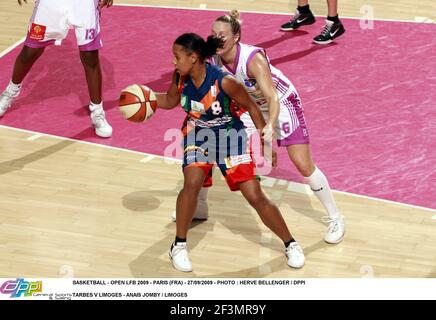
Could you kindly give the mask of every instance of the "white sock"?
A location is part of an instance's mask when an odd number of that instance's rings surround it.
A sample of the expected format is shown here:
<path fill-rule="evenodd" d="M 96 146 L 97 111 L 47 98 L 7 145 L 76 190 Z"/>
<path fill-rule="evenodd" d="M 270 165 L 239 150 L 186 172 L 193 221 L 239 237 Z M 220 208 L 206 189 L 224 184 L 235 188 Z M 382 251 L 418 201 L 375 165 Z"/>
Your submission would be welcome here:
<path fill-rule="evenodd" d="M 90 102 L 89 107 L 90 111 L 93 112 L 97 110 L 103 110 L 103 104 L 102 102 L 98 104 L 93 104 L 95 103 Z"/>
<path fill-rule="evenodd" d="M 199 193 L 198 198 L 200 200 L 207 201 L 208 191 L 209 188 L 202 187 Z"/>
<path fill-rule="evenodd" d="M 320 170 L 316 167 L 312 175 L 306 178 L 312 190 L 317 197 L 323 205 L 327 213 L 330 218 L 335 218 L 339 217 L 339 213 L 334 199 L 326 177 Z"/>
<path fill-rule="evenodd" d="M 197 215 L 208 215 L 208 206 L 207 202 L 208 190 L 210 188 L 206 188 L 202 187 L 200 191 L 198 196 L 198 200 L 197 207 L 195 213 Z"/>
<path fill-rule="evenodd" d="M 21 82 L 20 84 L 16 84 L 12 82 L 12 80 L 11 79 L 6 89 L 9 92 L 14 94 L 18 94 L 20 91 L 22 86 Z"/>

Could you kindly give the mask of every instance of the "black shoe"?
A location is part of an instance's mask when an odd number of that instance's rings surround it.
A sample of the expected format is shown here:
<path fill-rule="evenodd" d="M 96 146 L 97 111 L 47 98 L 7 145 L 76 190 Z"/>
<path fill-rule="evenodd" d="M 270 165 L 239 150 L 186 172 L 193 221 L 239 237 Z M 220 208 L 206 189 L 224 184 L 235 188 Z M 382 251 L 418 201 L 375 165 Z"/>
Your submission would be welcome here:
<path fill-rule="evenodd" d="M 281 28 L 282 31 L 290 31 L 298 29 L 300 26 L 305 25 L 309 25 L 315 23 L 315 18 L 312 12 L 310 10 L 309 13 L 300 13 L 297 9 L 292 19 L 288 22 L 282 25 Z"/>
<path fill-rule="evenodd" d="M 336 38 L 340 36 L 345 32 L 345 28 L 341 22 L 335 22 L 328 20 L 326 20 L 326 24 L 321 34 L 314 38 L 313 41 L 314 42 L 318 44 L 326 44 L 330 43 Z"/>

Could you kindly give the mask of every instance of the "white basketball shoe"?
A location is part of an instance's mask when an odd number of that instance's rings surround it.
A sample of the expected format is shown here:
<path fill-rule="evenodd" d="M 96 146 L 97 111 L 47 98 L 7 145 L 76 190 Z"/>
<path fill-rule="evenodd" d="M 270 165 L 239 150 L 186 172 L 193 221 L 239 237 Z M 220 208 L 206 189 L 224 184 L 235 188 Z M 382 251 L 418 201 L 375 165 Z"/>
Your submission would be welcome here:
<path fill-rule="evenodd" d="M 107 138 L 111 137 L 113 130 L 111 126 L 108 123 L 105 117 L 105 113 L 101 105 L 92 105 L 92 104 L 88 106 L 92 114 L 90 114 L 92 125 L 94 126 L 96 135 L 101 136 L 99 137 Z"/>
<path fill-rule="evenodd" d="M 323 221 L 329 224 L 328 227 L 327 231 L 324 238 L 324 241 L 330 244 L 335 244 L 339 243 L 343 240 L 345 232 L 345 220 L 343 216 L 339 216 L 336 218 L 331 218 L 327 216 L 323 217 Z"/>
<path fill-rule="evenodd" d="M 303 251 L 303 250 L 300 245 L 296 242 L 292 242 L 286 249 L 285 252 L 288 260 L 287 261 L 288 265 L 293 268 L 297 268 L 298 269 L 303 267 L 305 263 L 305 257 Z"/>
<path fill-rule="evenodd" d="M 0 95 L 0 117 L 3 116 L 10 107 L 12 102 L 12 100 L 18 96 L 20 92 L 19 90 L 15 92 L 14 92 L 7 89 Z"/>
<path fill-rule="evenodd" d="M 192 264 L 189 258 L 186 242 L 180 242 L 178 243 L 174 243 L 171 247 L 169 252 L 169 256 L 175 269 L 176 269 L 183 272 L 191 272 L 193 269 Z"/>

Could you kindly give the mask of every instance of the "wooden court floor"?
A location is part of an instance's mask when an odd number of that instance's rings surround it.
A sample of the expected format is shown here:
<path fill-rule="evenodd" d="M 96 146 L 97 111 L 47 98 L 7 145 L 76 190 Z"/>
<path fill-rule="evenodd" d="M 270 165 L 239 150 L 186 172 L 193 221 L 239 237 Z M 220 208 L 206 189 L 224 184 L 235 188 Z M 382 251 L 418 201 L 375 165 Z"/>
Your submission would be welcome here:
<path fill-rule="evenodd" d="M 321 221 L 323 210 L 317 199 L 303 186 L 279 180 L 267 179 L 263 181 L 265 191 L 279 206 L 291 230 L 304 248 L 307 258 L 306 266 L 300 270 L 293 270 L 287 267 L 281 242 L 264 227 L 257 216 L 238 193 L 229 193 L 225 184 L 217 173 L 215 177 L 216 184 L 209 195 L 210 219 L 206 222 L 193 224 L 189 237 L 194 273 L 182 274 L 173 269 L 168 259 L 167 251 L 175 233 L 175 225 L 169 218 L 183 180 L 179 163 L 148 155 L 0 126 L 0 277 L 198 277 L 436 277 L 436 252 L 435 211 L 335 192 L 337 203 L 347 222 L 347 234 L 344 242 L 335 246 L 325 244 L 322 239 L 325 227 Z M 341 16 L 359 17 L 362 5 L 372 5 L 377 19 L 414 20 L 417 16 L 435 20 L 436 7 L 433 1 L 420 1 L 420 6 L 411 1 L 368 1 L 354 0 L 340 5 Z M 14 0 L 0 2 L 0 52 L 22 39 L 31 10 L 31 4 L 20 9 Z M 285 1 L 150 1 L 131 0 L 127 3 L 140 4 L 198 7 L 203 4 L 208 8 L 236 8 L 243 10 L 288 12 L 296 7 Z M 313 1 L 312 7 L 317 14 L 324 15 L 325 1 Z"/>
<path fill-rule="evenodd" d="M 190 233 L 191 256 L 196 270 L 191 274 L 181 274 L 173 269 L 168 260 L 167 251 L 175 233 L 175 224 L 170 221 L 169 216 L 174 207 L 177 192 L 182 183 L 180 164 L 144 154 L 8 128 L 0 126 L 0 171 L 2 179 L 0 186 L 0 277 L 59 277 L 67 273 L 79 277 L 171 277 L 192 276 L 215 277 L 353 277 L 371 276 L 380 277 L 436 277 L 436 240 L 434 212 L 340 193 L 334 193 L 339 207 L 347 219 L 348 227 L 345 242 L 335 246 L 325 244 L 322 240 L 325 227 L 321 221 L 323 211 L 318 200 L 296 184 L 270 179 L 263 180 L 265 191 L 280 207 L 291 230 L 303 245 L 307 256 L 307 265 L 301 270 L 292 270 L 286 265 L 281 242 L 264 227 L 255 213 L 242 199 L 239 193 L 229 193 L 219 174 L 215 175 L 216 184 L 209 194 L 211 216 L 209 221 L 194 225 Z"/>

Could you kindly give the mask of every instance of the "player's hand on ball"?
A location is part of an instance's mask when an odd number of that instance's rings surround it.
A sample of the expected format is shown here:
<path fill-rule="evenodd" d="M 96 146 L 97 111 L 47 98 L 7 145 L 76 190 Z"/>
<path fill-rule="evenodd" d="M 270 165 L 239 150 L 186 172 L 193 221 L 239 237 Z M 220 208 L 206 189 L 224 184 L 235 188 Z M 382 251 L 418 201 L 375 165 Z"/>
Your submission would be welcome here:
<path fill-rule="evenodd" d="M 119 102 L 119 110 L 124 118 L 130 121 L 138 123 L 144 122 L 148 120 L 155 112 L 157 108 L 156 96 L 152 89 L 144 85 L 138 84 L 133 84 L 122 90 L 120 95 Z"/>

